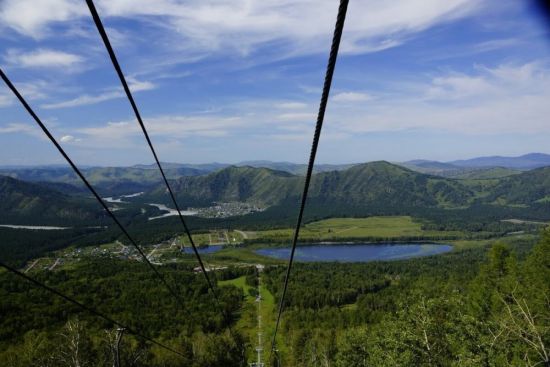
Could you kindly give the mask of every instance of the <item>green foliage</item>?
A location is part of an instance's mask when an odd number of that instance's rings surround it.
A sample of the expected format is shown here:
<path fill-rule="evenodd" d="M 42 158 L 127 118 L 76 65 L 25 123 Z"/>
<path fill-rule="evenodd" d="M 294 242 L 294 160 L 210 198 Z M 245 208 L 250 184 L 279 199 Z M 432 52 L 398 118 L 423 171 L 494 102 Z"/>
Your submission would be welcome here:
<path fill-rule="evenodd" d="M 105 216 L 95 203 L 89 199 L 82 198 L 77 200 L 58 191 L 36 184 L 26 182 L 3 176 L 0 176 L 0 223 L 33 225 L 31 224 L 43 225 L 54 224 L 68 226 L 75 224 L 79 224 L 88 223 L 88 225 L 95 225 Z"/>
<path fill-rule="evenodd" d="M 550 350 L 550 305 L 547 300 L 550 288 L 549 266 L 550 232 L 545 232 L 536 247 L 520 242 L 494 243 L 487 253 L 480 247 L 428 258 L 386 263 L 354 264 L 295 264 L 285 309 L 282 337 L 291 347 L 282 354 L 284 365 L 293 366 L 315 365 L 340 366 L 458 366 L 548 365 L 547 357 Z M 277 296 L 281 290 L 282 272 L 279 268 L 268 268 L 265 282 Z M 337 341 L 334 354 L 321 353 L 329 336 L 324 332 L 335 332 Z M 384 287 L 369 288 L 368 283 L 375 284 L 381 281 L 387 281 Z M 353 295 L 353 299 L 340 298 L 347 290 Z M 323 355 L 333 355 L 326 362 L 320 363 Z M 515 255 L 515 249 L 522 249 L 520 258 Z M 348 308 L 350 300 L 354 306 Z"/>
<path fill-rule="evenodd" d="M 40 273 L 36 274 L 37 279 L 66 294 L 73 295 L 81 302 L 96 308 L 101 312 L 152 338 L 191 353 L 192 366 L 238 366 L 242 358 L 243 339 L 234 340 L 227 334 L 227 327 L 235 323 L 242 304 L 242 291 L 232 286 L 218 288 L 221 306 L 232 319 L 226 321 L 212 305 L 213 299 L 201 275 L 193 273 L 192 268 L 181 266 L 165 267 L 161 270 L 168 283 L 174 285 L 183 300 L 182 308 L 143 264 L 123 262 L 105 259 L 79 264 L 75 269 Z M 77 348 L 83 362 L 79 365 L 102 365 L 96 362 L 106 357 L 105 346 L 106 330 L 111 330 L 113 325 L 96 318 L 76 307 L 8 273 L 0 273 L 0 312 L 3 316 L 0 320 L 0 362 L 13 361 L 9 366 L 32 365 L 45 356 L 52 360 L 65 356 L 74 356 L 74 350 L 65 348 L 76 348 L 69 341 L 77 339 L 83 344 Z M 180 366 L 182 361 L 175 362 L 172 357 L 128 335 L 130 343 L 126 348 L 128 360 L 140 356 L 137 366 Z M 52 363 L 56 366 L 66 365 Z"/>

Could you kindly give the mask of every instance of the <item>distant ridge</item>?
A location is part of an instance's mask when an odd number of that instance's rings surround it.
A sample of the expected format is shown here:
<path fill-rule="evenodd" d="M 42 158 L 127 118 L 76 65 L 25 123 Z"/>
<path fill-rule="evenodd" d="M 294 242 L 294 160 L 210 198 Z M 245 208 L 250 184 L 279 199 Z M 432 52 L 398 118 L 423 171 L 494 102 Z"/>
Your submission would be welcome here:
<path fill-rule="evenodd" d="M 463 160 L 459 160 L 447 162 L 443 162 L 428 160 L 413 160 L 397 164 L 422 173 L 432 174 L 450 178 L 469 179 L 481 179 L 506 177 L 524 171 L 550 166 L 550 155 L 542 153 L 531 153 L 516 157 L 496 156 L 479 157 Z"/>
<path fill-rule="evenodd" d="M 459 160 L 448 162 L 450 164 L 461 167 L 500 167 L 524 170 L 550 166 L 550 155 L 542 153 L 531 153 L 516 157 L 494 156 L 480 157 L 464 160 Z"/>
<path fill-rule="evenodd" d="M 490 179 L 506 177 L 525 171 L 550 166 L 550 155 L 542 153 L 530 153 L 517 157 L 491 156 L 445 162 L 417 159 L 395 164 L 420 173 L 458 179 Z M 156 186 L 161 180 L 155 164 L 139 164 L 128 167 L 81 167 L 91 183 L 100 187 L 106 195 L 126 194 L 132 192 L 146 191 Z M 306 164 L 287 162 L 276 162 L 265 160 L 252 160 L 232 164 L 215 162 L 194 164 L 169 162 L 161 162 L 169 179 L 178 179 L 182 177 L 197 176 L 202 176 L 231 167 L 243 167 L 264 168 L 277 171 L 281 171 L 300 176 L 305 174 Z M 81 192 L 81 182 L 66 165 L 41 165 L 37 166 L 0 166 L 0 175 L 8 176 L 26 181 L 56 183 L 57 187 L 50 184 L 50 188 L 61 189 L 65 192 Z M 347 164 L 316 164 L 313 173 L 340 172 L 367 163 L 351 163 Z M 73 185 L 77 187 L 60 186 L 61 183 Z"/>

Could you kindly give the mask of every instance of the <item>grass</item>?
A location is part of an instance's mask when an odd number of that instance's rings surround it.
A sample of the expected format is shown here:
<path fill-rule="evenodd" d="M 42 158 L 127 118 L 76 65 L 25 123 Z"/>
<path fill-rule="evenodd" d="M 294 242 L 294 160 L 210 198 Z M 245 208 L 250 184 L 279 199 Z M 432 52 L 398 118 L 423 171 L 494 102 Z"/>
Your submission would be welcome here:
<path fill-rule="evenodd" d="M 256 254 L 253 249 L 250 249 L 243 247 L 239 248 L 227 248 L 211 254 L 207 256 L 213 262 L 232 265 L 239 264 L 258 264 L 273 265 L 284 264 L 287 262 L 280 260 Z"/>
<path fill-rule="evenodd" d="M 197 246 L 214 245 L 238 244 L 242 243 L 244 238 L 241 233 L 234 231 L 230 231 L 221 230 L 217 231 L 211 231 L 207 233 L 197 233 L 192 235 L 194 241 Z M 183 235 L 178 239 L 186 246 L 190 246 L 187 236 Z"/>
<path fill-rule="evenodd" d="M 457 231 L 444 231 L 422 230 L 420 222 L 416 222 L 409 216 L 377 216 L 365 218 L 335 218 L 318 221 L 307 224 L 300 230 L 300 239 L 331 241 L 329 240 L 341 240 L 359 238 L 380 238 L 396 240 L 400 238 L 419 237 L 428 239 L 446 236 L 460 236 L 464 233 Z M 259 241 L 264 240 L 285 240 L 290 239 L 293 233 L 292 229 L 279 229 L 256 232 L 254 238 Z"/>
<path fill-rule="evenodd" d="M 470 249 L 472 248 L 485 246 L 491 243 L 494 240 L 457 240 L 455 241 L 448 241 L 449 243 L 453 245 L 453 251 L 457 251 Z"/>
<path fill-rule="evenodd" d="M 486 245 L 490 241 L 460 240 L 445 240 L 440 238 L 448 238 L 452 236 L 459 239 L 464 238 L 465 233 L 457 231 L 441 231 L 423 230 L 421 222 L 415 220 L 409 216 L 375 216 L 366 218 L 333 218 L 309 223 L 303 226 L 300 235 L 301 240 L 310 242 L 323 241 L 369 241 L 386 240 L 393 241 L 420 240 L 420 239 L 452 243 L 457 250 Z M 222 230 L 199 233 L 193 235 L 197 245 L 219 244 L 224 239 L 236 244 L 243 243 L 244 235 L 256 242 L 250 246 L 244 247 L 228 246 L 214 253 L 201 255 L 209 266 L 252 265 L 256 264 L 275 265 L 285 265 L 287 261 L 267 257 L 255 253 L 254 250 L 273 242 L 289 245 L 293 232 L 293 228 L 279 229 L 253 232 L 227 231 Z M 81 247 L 78 258 L 64 256 L 76 249 L 72 246 L 43 257 L 39 265 L 30 272 L 43 270 L 52 264 L 56 257 L 62 257 L 64 261 L 59 268 L 70 268 L 80 257 L 84 258 L 90 256 L 104 256 L 117 257 L 122 247 L 117 241 L 96 246 Z M 193 254 L 181 254 L 180 249 L 181 245 L 189 246 L 187 238 L 180 237 L 174 242 L 164 243 L 154 251 L 151 260 L 163 263 L 168 263 L 174 261 L 191 265 L 196 265 L 196 260 Z M 155 247 L 151 244 L 143 247 L 146 255 L 150 255 Z M 137 255 L 133 250 L 130 260 L 134 260 Z"/>
<path fill-rule="evenodd" d="M 228 280 L 218 281 L 218 286 L 223 286 L 232 285 L 243 290 L 244 294 L 248 300 L 250 298 L 254 298 L 249 295 L 249 291 L 252 287 L 250 285 L 246 284 L 246 276 L 242 276 L 237 278 Z"/>
<path fill-rule="evenodd" d="M 254 347 L 248 349 L 248 358 L 249 362 L 255 361 L 256 357 L 255 347 L 257 343 L 257 332 L 258 323 L 257 319 L 258 311 L 258 305 L 255 297 L 250 296 L 249 291 L 252 287 L 246 283 L 246 276 L 242 276 L 231 280 L 218 281 L 218 286 L 226 286 L 231 285 L 243 290 L 245 300 L 241 314 L 236 326 L 236 328 L 248 336 L 249 341 Z M 260 314 L 262 322 L 262 329 L 263 337 L 262 342 L 264 350 L 264 359 L 268 357 L 271 345 L 271 341 L 270 337 L 273 333 L 274 329 L 276 313 L 276 308 L 274 296 L 262 285 L 260 279 L 260 293 L 261 297 L 260 308 Z M 281 339 L 279 345 L 284 345 Z"/>
<path fill-rule="evenodd" d="M 340 306 L 340 309 L 349 311 L 353 311 L 357 309 L 357 303 L 350 303 L 352 304 L 347 304 Z"/>

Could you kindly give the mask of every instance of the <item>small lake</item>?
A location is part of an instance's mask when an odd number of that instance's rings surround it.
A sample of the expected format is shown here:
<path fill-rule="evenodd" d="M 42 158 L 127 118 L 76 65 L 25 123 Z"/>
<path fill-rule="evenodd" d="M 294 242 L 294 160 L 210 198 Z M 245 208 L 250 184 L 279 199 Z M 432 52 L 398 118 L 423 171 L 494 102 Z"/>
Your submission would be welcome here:
<path fill-rule="evenodd" d="M 441 254 L 452 250 L 453 246 L 445 244 L 387 244 L 324 244 L 301 246 L 297 246 L 294 259 L 303 262 L 363 262 L 378 261 L 399 260 L 434 255 Z M 261 255 L 279 259 L 289 259 L 291 248 L 266 248 L 254 251 Z"/>
<path fill-rule="evenodd" d="M 216 252 L 222 249 L 224 247 L 222 246 L 209 246 L 205 247 L 199 247 L 197 248 L 199 253 L 202 254 L 208 254 Z M 192 248 L 190 247 L 184 247 L 184 253 L 187 254 L 194 254 L 194 252 Z"/>

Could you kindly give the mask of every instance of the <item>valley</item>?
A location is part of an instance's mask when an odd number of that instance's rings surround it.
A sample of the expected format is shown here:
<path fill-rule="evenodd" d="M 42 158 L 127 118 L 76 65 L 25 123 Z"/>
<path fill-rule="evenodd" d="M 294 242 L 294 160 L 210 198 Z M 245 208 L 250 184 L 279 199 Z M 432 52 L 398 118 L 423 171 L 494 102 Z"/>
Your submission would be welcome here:
<path fill-rule="evenodd" d="M 209 294 L 186 235 L 161 183 L 151 180 L 141 185 L 142 177 L 152 177 L 145 167 L 90 170 L 98 180 L 106 202 L 135 239 L 150 263 L 177 285 L 193 318 L 173 309 L 171 298 L 158 299 L 165 290 L 152 279 L 142 257 L 91 199 L 66 172 L 23 171 L 0 179 L 0 202 L 4 203 L 0 226 L 0 257 L 29 276 L 44 280 L 66 292 L 100 306 L 101 310 L 142 328 L 163 341 L 168 331 L 190 350 L 208 350 L 216 357 L 199 366 L 238 364 L 239 352 L 216 351 L 215 345 L 228 342 L 227 326 L 231 326 L 240 339 L 247 363 L 257 360 L 258 331 L 262 333 L 263 360 L 275 366 L 274 358 L 292 366 L 317 365 L 316 358 L 342 362 L 354 354 L 345 348 L 366 339 L 373 349 L 365 356 L 376 366 L 381 364 L 377 349 L 403 357 L 402 352 L 388 352 L 384 344 L 403 328 L 412 342 L 420 341 L 414 321 L 398 311 L 407 306 L 426 318 L 428 307 L 445 308 L 457 327 L 475 331 L 478 345 L 486 345 L 488 327 L 498 320 L 481 314 L 479 299 L 504 291 L 486 287 L 487 282 L 504 282 L 490 271 L 497 261 L 516 262 L 517 266 L 540 271 L 533 254 L 547 244 L 544 229 L 550 220 L 550 169 L 546 167 L 510 172 L 496 168 L 470 171 L 459 178 L 420 172 L 384 161 L 320 170 L 313 176 L 310 197 L 301 231 L 282 329 L 277 338 L 277 355 L 268 354 L 292 236 L 303 177 L 299 174 L 262 167 L 242 166 L 219 167 L 210 171 L 173 171 L 170 180 L 208 274 L 217 282 L 223 307 L 231 315 L 225 320 L 211 307 Z M 54 340 L 44 322 L 57 331 L 67 327 L 65 318 L 59 316 L 61 304 L 49 305 L 49 297 L 38 290 L 15 285 L 16 280 L 1 272 L 0 294 L 10 294 L 8 303 L 0 301 L 0 308 L 12 314 L 31 307 L 24 293 L 33 295 L 33 308 L 41 310 L 42 318 L 39 322 L 29 316 L 5 319 L 0 325 L 0 358 L 10 358 L 42 335 Z M 79 321 L 93 340 L 101 340 L 102 328 L 93 327 L 93 318 L 75 310 Z M 128 336 L 127 352 L 149 351 L 151 360 L 166 358 L 157 351 L 140 346 L 138 339 Z M 444 324 L 434 319 L 430 322 L 429 337 L 445 333 Z M 137 298 L 143 301 L 142 319 L 138 321 L 130 317 Z M 458 317 L 463 306 L 469 316 L 484 320 L 477 327 Z M 98 343 L 91 341 L 87 348 L 98 358 L 102 353 Z M 537 300 L 530 285 L 521 285 L 522 292 Z M 471 358 L 462 351 L 445 351 L 461 358 Z M 21 178 L 47 178 L 53 181 L 26 181 Z M 179 332 L 174 329 L 172 317 L 178 318 Z M 424 354 L 414 354 L 414 361 L 423 361 Z M 541 310 L 539 300 L 530 305 Z M 435 348 L 449 348 L 448 342 Z"/>

